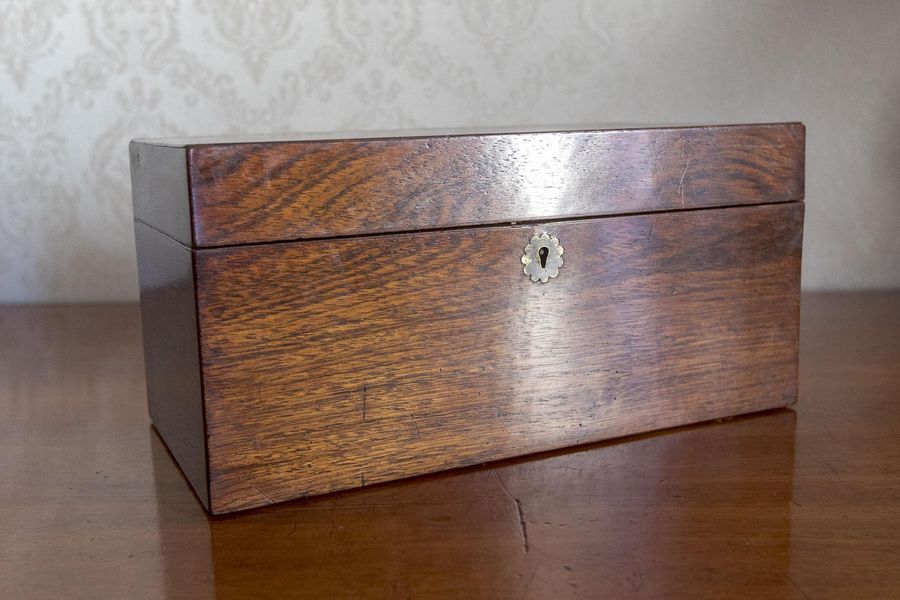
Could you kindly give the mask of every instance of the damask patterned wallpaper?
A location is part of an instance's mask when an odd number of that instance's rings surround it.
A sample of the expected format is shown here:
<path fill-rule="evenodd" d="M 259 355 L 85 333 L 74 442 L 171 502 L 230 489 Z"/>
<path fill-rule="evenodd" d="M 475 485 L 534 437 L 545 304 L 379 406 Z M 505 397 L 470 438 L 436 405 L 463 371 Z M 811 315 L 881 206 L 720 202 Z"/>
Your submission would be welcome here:
<path fill-rule="evenodd" d="M 458 126 L 741 122 L 803 120 L 808 125 L 808 203 L 803 284 L 809 288 L 900 286 L 900 4 L 894 0 L 860 2 L 675 0 L 669 1 L 501 0 L 0 0 L 0 301 L 72 301 L 136 299 L 137 293 L 127 153 L 127 140 L 138 136 Z"/>

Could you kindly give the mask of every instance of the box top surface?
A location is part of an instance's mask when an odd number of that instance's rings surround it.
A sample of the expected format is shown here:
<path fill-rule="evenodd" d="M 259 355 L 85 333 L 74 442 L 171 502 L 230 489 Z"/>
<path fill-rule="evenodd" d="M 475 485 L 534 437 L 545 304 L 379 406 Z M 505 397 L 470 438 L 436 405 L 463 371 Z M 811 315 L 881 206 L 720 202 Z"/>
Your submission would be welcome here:
<path fill-rule="evenodd" d="M 303 134 L 134 140 L 131 149 L 135 218 L 192 247 L 207 247 L 510 223 L 802 200 L 804 193 L 805 127 L 798 122 L 750 125 L 598 129 L 468 130 Z"/>
<path fill-rule="evenodd" d="M 234 134 L 146 138 L 136 138 L 132 142 L 144 144 L 183 148 L 193 146 L 248 144 L 342 141 L 383 139 L 399 139 L 422 138 L 512 135 L 526 135 L 538 133 L 564 133 L 581 132 L 695 128 L 695 125 L 667 124 L 663 125 L 614 123 L 603 126 L 579 125 L 538 126 L 534 127 L 512 126 L 484 128 L 478 127 L 428 128 L 395 130 L 284 132 L 274 133 Z M 712 124 L 705 127 L 718 127 Z"/>

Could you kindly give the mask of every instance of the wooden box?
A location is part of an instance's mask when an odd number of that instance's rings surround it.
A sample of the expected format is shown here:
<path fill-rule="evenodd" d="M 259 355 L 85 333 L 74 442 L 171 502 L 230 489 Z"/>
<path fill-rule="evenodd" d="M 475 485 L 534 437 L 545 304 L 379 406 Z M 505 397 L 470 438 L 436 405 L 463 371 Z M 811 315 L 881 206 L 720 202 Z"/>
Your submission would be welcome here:
<path fill-rule="evenodd" d="M 799 292 L 804 188 L 804 126 L 793 123 L 738 126 L 477 134 L 434 132 L 403 137 L 138 140 L 130 144 L 149 407 L 152 421 L 206 508 L 217 514 L 473 464 L 792 404 L 797 398 Z"/>

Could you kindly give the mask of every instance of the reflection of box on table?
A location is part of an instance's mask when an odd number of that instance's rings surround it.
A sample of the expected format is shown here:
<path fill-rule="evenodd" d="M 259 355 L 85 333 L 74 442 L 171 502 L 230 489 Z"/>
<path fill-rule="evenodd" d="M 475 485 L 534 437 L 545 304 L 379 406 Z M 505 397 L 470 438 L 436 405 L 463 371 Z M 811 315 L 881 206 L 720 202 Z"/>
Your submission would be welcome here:
<path fill-rule="evenodd" d="M 709 424 L 490 465 L 273 507 L 238 518 L 206 519 L 157 438 L 152 443 L 167 589 L 171 597 L 207 586 L 221 597 L 279 597 L 286 589 L 298 597 L 392 597 L 409 585 L 411 597 L 466 597 L 525 596 L 525 589 L 572 589 L 571 597 L 622 597 L 638 586 L 652 595 L 693 595 L 698 586 L 716 596 L 751 591 L 768 597 L 792 594 L 789 578 L 795 427 L 794 411 L 781 410 L 716 424 Z"/>

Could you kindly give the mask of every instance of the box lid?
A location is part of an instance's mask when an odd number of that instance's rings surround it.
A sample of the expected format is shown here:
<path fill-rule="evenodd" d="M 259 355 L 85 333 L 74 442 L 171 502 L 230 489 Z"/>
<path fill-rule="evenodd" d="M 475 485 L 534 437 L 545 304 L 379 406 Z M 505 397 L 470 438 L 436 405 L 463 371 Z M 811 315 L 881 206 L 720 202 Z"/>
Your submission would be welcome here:
<path fill-rule="evenodd" d="M 791 201 L 804 198 L 805 127 L 800 123 L 660 128 L 474 132 L 450 131 L 250 137 L 133 140 L 130 147 L 136 218 L 189 246 L 207 247 L 522 222 Z"/>

